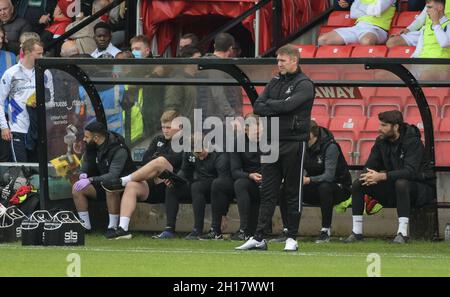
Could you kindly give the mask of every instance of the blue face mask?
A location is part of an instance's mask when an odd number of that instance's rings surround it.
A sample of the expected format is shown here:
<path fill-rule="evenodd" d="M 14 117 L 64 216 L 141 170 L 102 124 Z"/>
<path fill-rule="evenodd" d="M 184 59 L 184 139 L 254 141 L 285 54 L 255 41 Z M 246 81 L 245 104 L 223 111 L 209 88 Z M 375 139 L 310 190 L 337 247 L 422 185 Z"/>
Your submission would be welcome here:
<path fill-rule="evenodd" d="M 140 50 L 133 50 L 132 53 L 135 58 L 142 58 L 142 54 Z"/>

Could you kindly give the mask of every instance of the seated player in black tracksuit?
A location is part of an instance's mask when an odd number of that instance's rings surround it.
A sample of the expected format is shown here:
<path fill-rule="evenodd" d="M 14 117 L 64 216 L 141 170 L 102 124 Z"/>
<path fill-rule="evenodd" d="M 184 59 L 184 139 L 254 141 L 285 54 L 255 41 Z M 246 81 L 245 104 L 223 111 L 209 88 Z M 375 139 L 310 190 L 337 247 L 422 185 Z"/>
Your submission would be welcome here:
<path fill-rule="evenodd" d="M 212 214 L 212 220 L 211 231 L 203 236 L 202 239 L 221 239 L 222 236 L 220 228 L 222 215 L 226 212 L 230 199 L 234 196 L 233 189 L 233 183 L 231 178 L 229 157 L 227 153 L 212 152 L 208 147 L 198 152 L 184 152 L 181 169 L 178 173 L 179 176 L 185 178 L 189 183 L 178 187 L 174 185 L 166 189 L 166 217 L 167 215 L 166 229 L 157 238 L 172 238 L 175 230 L 176 220 L 180 200 L 188 200 L 192 197 L 192 201 L 194 216 L 194 226 L 193 231 L 184 239 L 193 240 L 200 239 L 204 226 L 205 208 L 207 201 L 211 200 Z"/>
<path fill-rule="evenodd" d="M 161 115 L 161 123 L 162 135 L 158 135 L 153 139 L 144 155 L 141 168 L 127 176 L 117 179 L 113 179 L 102 183 L 103 188 L 108 192 L 116 192 L 124 191 L 120 206 L 120 223 L 113 238 L 124 238 L 128 239 L 132 237 L 131 233 L 128 230 L 130 219 L 136 207 L 137 201 L 153 203 L 162 203 L 165 199 L 165 192 L 166 186 L 162 179 L 158 178 L 159 174 L 165 170 L 174 172 L 178 171 L 181 165 L 182 157 L 182 153 L 177 153 L 172 150 L 171 143 L 172 138 L 180 130 L 180 126 L 175 119 L 180 115 L 175 110 L 168 110 Z"/>
<path fill-rule="evenodd" d="M 435 176 L 429 157 L 426 155 L 420 132 L 416 126 L 405 123 L 401 112 L 394 110 L 378 114 L 380 124 L 379 129 L 380 135 L 376 140 L 364 168 L 363 172 L 358 179 L 353 182 L 352 189 L 352 204 L 353 226 L 351 235 L 345 241 L 352 242 L 363 240 L 363 222 L 364 200 L 365 193 L 377 200 L 384 206 L 397 208 L 399 227 L 393 243 L 404 244 L 408 238 L 408 231 L 409 217 L 412 206 L 419 207 L 427 204 L 434 198 Z"/>
<path fill-rule="evenodd" d="M 230 154 L 231 173 L 234 180 L 234 190 L 238 208 L 240 221 L 240 227 L 238 231 L 230 237 L 233 240 L 247 240 L 251 235 L 255 233 L 258 220 L 260 197 L 260 184 L 262 179 L 261 170 L 261 153 L 258 149 L 259 147 L 258 142 L 259 126 L 258 124 L 259 116 L 251 113 L 245 117 L 246 120 L 250 118 L 255 119 L 255 124 L 250 124 L 245 127 L 245 151 L 236 150 Z M 249 149 L 253 147 L 257 150 Z"/>
<path fill-rule="evenodd" d="M 322 228 L 316 243 L 328 242 L 330 239 L 330 232 L 332 217 L 333 205 L 337 204 L 347 199 L 351 193 L 350 189 L 352 181 L 348 166 L 340 147 L 336 142 L 332 134 L 328 129 L 318 126 L 315 121 L 311 121 L 310 128 L 310 136 L 306 150 L 304 167 L 306 173 L 303 180 L 304 187 L 303 190 L 303 201 L 308 204 L 316 205 L 320 205 L 322 216 Z"/>

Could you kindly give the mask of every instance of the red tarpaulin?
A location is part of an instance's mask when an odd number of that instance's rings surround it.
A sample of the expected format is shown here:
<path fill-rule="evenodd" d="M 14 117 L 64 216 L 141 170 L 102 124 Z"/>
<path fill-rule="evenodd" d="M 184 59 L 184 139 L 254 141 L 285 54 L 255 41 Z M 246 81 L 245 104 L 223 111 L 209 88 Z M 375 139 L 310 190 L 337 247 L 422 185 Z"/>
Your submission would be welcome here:
<path fill-rule="evenodd" d="M 172 49 L 176 48 L 176 44 L 179 34 L 190 33 L 196 33 L 201 37 L 216 29 L 226 21 L 239 15 L 254 6 L 254 1 L 246 0 L 239 1 L 233 0 L 201 0 L 183 1 L 179 0 L 169 1 L 156 1 L 148 0 L 142 2 L 142 7 L 141 14 L 144 30 L 144 34 L 152 38 L 156 35 L 158 46 L 158 53 L 163 53 L 172 42 Z M 318 9 L 326 9 L 328 0 L 314 0 L 314 2 L 325 3 L 321 5 L 313 4 L 315 11 L 313 11 L 309 0 L 285 0 L 281 2 L 283 6 L 282 15 L 282 38 L 298 30 L 312 18 L 316 14 Z M 260 52 L 263 52 L 271 47 L 272 25 L 271 27 L 272 11 L 272 4 L 268 3 L 261 11 L 260 28 Z M 245 19 L 241 25 L 249 31 L 254 41 L 254 32 L 253 23 L 256 16 L 253 14 Z M 194 17 L 200 18 L 194 22 Z M 240 40 L 242 45 L 245 40 Z M 213 18 L 218 16 L 218 20 Z"/>

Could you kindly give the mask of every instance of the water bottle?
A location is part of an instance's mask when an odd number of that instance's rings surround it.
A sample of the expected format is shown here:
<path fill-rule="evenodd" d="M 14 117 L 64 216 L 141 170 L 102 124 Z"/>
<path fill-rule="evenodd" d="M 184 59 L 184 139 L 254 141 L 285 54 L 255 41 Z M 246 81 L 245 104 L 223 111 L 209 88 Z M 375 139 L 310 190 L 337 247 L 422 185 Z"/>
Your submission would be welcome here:
<path fill-rule="evenodd" d="M 447 223 L 445 228 L 444 235 L 444 240 L 446 241 L 450 241 L 450 223 Z"/>

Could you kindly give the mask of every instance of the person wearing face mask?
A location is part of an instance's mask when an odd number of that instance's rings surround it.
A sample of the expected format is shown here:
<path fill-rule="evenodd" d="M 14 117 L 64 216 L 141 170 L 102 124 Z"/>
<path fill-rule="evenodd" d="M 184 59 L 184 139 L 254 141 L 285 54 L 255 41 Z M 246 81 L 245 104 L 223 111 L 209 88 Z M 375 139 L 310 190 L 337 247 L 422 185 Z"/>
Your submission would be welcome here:
<path fill-rule="evenodd" d="M 88 199 L 99 199 L 105 195 L 105 191 L 101 188 L 101 183 L 105 181 L 115 179 L 132 173 L 136 168 L 131 157 L 130 151 L 121 135 L 107 130 L 104 124 L 94 121 L 87 125 L 84 130 L 84 136 L 83 141 L 85 142 L 86 150 L 82 158 L 82 163 L 80 171 L 79 180 L 73 185 L 72 194 L 75 206 L 79 216 L 84 221 L 83 225 L 87 230 L 91 230 L 91 226 L 88 209 Z M 106 199 L 109 216 L 109 221 L 108 228 L 105 234 L 105 238 L 112 238 L 115 234 L 119 222 L 120 200 L 120 193 L 106 193 Z"/>
<path fill-rule="evenodd" d="M 130 40 L 131 49 L 133 54 L 135 58 L 152 58 L 151 48 L 151 44 L 149 38 L 143 35 L 139 35 L 134 37 Z"/>
<path fill-rule="evenodd" d="M 403 244 L 407 241 L 409 217 L 412 206 L 420 207 L 426 204 L 434 197 L 433 192 L 435 185 L 435 176 L 430 161 L 426 155 L 419 130 L 416 126 L 405 123 L 401 112 L 395 110 L 378 113 L 380 135 L 376 140 L 364 168 L 363 172 L 357 180 L 352 183 L 352 202 L 353 226 L 351 235 L 345 241 L 349 243 L 363 240 L 363 225 L 364 195 L 366 194 L 377 200 L 384 206 L 397 208 L 399 227 L 393 243 Z"/>

